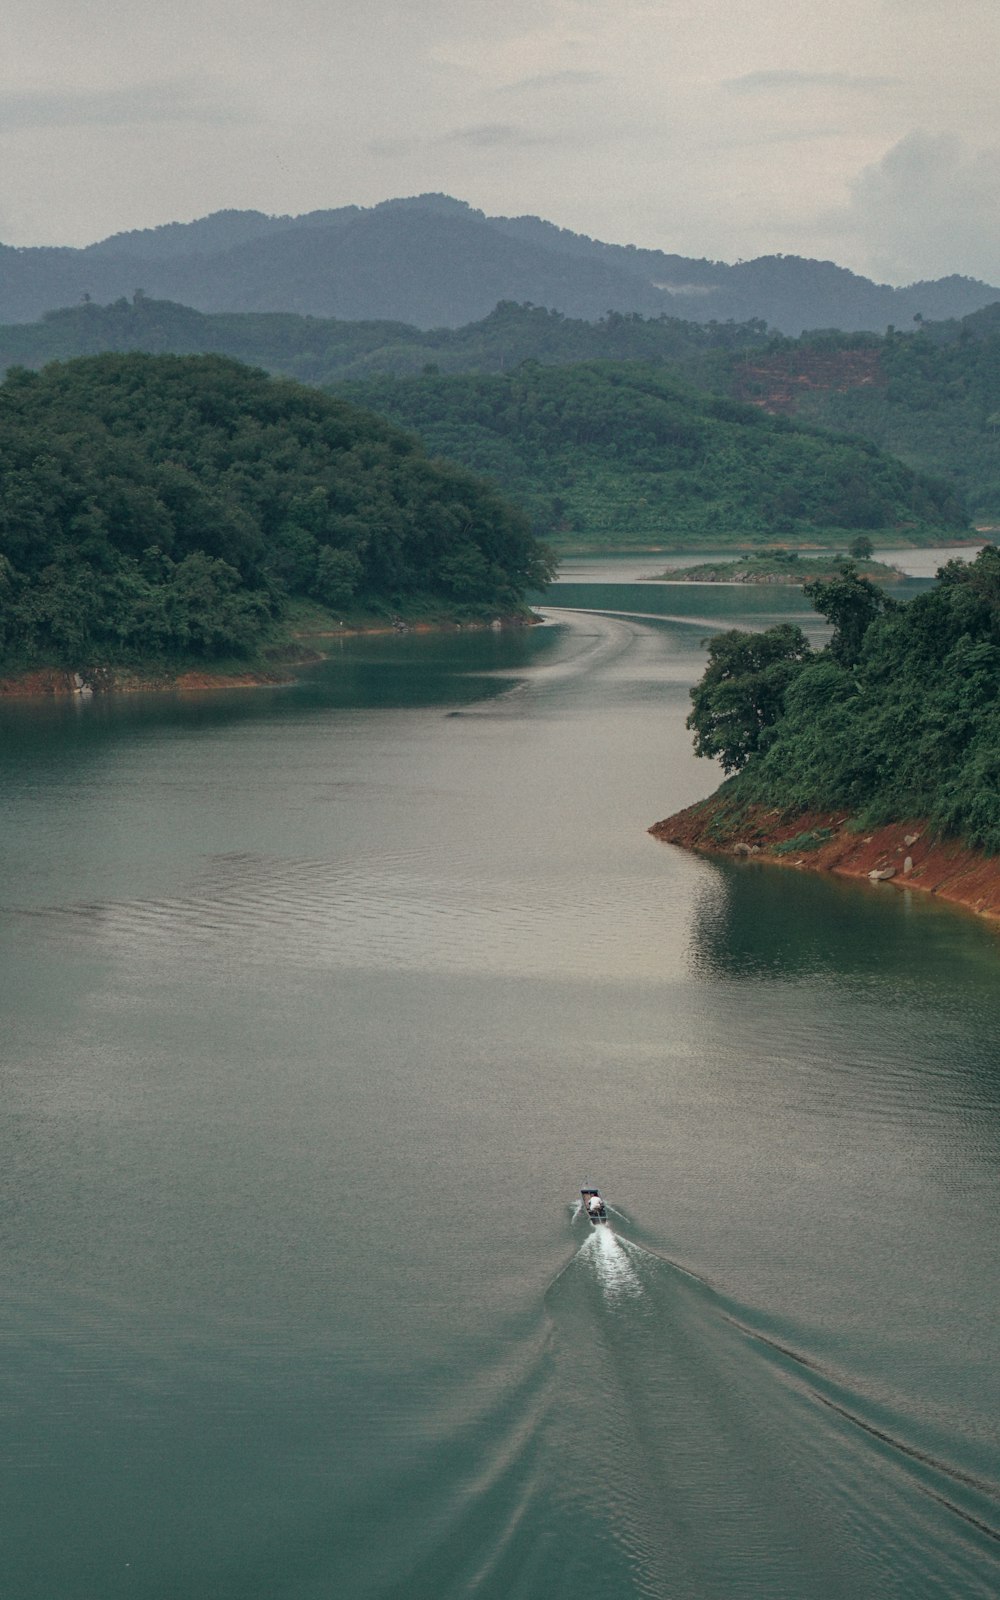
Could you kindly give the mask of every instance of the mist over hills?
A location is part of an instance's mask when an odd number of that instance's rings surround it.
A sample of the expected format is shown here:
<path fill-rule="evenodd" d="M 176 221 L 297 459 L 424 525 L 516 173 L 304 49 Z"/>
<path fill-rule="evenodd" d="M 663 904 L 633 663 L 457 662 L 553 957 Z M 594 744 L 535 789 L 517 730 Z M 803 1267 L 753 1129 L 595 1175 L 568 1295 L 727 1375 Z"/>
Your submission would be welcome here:
<path fill-rule="evenodd" d="M 107 301 L 136 292 L 182 302 L 201 311 L 295 312 L 312 316 L 404 322 L 420 328 L 455 327 L 485 317 L 500 300 L 527 301 L 592 321 L 612 310 L 704 322 L 759 319 L 793 336 L 806 328 L 883 331 L 888 325 L 907 326 L 916 318 L 960 318 L 1000 298 L 1000 289 L 959 275 L 900 288 L 877 284 L 833 263 L 772 255 L 734 265 L 593 240 L 535 217 L 492 217 L 446 195 L 425 195 L 365 208 L 350 206 L 292 217 L 229 209 L 195 221 L 118 234 L 85 248 L 0 246 L 0 322 L 29 322 L 51 309 L 85 300 Z"/>

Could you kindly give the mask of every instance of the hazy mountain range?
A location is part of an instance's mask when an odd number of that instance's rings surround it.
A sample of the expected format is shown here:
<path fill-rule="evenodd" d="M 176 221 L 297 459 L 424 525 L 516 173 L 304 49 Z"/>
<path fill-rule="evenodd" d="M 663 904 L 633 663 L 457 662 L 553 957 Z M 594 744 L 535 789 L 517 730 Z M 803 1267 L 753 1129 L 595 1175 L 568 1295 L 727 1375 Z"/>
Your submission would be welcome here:
<path fill-rule="evenodd" d="M 612 311 L 681 317 L 699 322 L 755 319 L 794 335 L 809 327 L 883 331 L 888 325 L 909 326 L 915 317 L 938 319 L 962 316 L 1000 298 L 1000 288 L 958 275 L 899 288 L 878 284 L 831 263 L 775 255 L 733 265 L 593 240 L 534 217 L 488 217 L 465 203 L 442 195 L 428 195 L 362 208 L 354 206 L 277 218 L 253 211 L 222 211 L 196 221 L 115 235 L 85 248 L 54 247 L 16 248 L 0 245 L 0 322 L 29 322 L 48 310 L 88 298 L 101 302 L 140 291 L 207 311 L 284 311 L 324 317 L 397 320 L 422 328 L 458 326 L 486 316 L 501 299 L 528 302 L 592 320 Z"/>

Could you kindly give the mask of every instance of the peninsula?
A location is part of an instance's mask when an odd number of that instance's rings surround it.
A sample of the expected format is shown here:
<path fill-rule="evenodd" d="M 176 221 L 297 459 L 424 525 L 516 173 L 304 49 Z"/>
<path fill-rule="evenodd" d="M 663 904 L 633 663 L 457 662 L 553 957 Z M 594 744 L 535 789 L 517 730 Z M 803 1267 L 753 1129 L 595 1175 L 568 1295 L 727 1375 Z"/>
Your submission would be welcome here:
<path fill-rule="evenodd" d="M 0 438 L 5 468 L 0 484 L 0 669 L 7 691 L 173 684 L 186 681 L 267 682 L 280 675 L 280 662 L 303 652 L 300 636 L 428 619 L 486 623 L 501 617 L 529 618 L 524 596 L 547 580 L 552 566 L 522 515 L 491 486 L 464 469 L 430 460 L 415 439 L 358 407 L 222 357 L 132 354 L 83 358 L 33 372 L 14 368 L 0 389 Z"/>
<path fill-rule="evenodd" d="M 689 721 L 698 755 L 718 758 L 728 778 L 714 795 L 654 825 L 650 832 L 668 843 L 926 890 L 1000 920 L 1000 548 L 990 545 L 973 562 L 949 561 L 940 571 L 934 588 L 902 605 L 846 564 L 835 579 L 805 586 L 817 609 L 833 625 L 829 644 L 815 651 L 797 626 L 786 624 L 755 634 L 732 630 L 711 641 L 707 671 L 693 691 Z"/>

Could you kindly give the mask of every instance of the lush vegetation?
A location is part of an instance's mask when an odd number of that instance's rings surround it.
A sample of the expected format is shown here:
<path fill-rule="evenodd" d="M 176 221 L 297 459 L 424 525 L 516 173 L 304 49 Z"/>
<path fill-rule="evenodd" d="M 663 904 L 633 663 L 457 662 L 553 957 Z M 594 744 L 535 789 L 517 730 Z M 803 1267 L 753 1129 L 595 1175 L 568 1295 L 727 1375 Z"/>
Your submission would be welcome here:
<path fill-rule="evenodd" d="M 489 316 L 463 327 L 422 330 L 402 323 L 327 319 L 283 313 L 205 313 L 140 294 L 105 306 L 90 302 L 48 313 L 38 322 L 0 326 L 0 372 L 14 364 L 37 368 L 53 361 L 109 351 L 187 354 L 221 353 L 318 387 L 388 376 L 411 378 L 462 373 L 514 374 L 524 362 L 567 365 L 598 360 L 663 366 L 694 388 L 747 401 L 811 425 L 865 439 L 949 484 L 977 516 L 1000 516 L 1000 307 L 988 307 L 961 322 L 922 325 L 914 333 L 888 335 L 823 333 L 792 340 L 771 334 L 763 321 L 694 323 L 667 316 L 609 313 L 596 321 L 576 319 L 533 305 L 501 302 Z"/>
<path fill-rule="evenodd" d="M 399 322 L 338 320 L 276 312 L 205 312 L 138 293 L 106 305 L 87 302 L 46 313 L 40 321 L 0 326 L 0 371 L 14 364 L 35 367 L 81 355 L 139 350 L 151 353 L 222 353 L 301 381 L 321 385 L 377 375 L 414 376 L 428 369 L 444 373 L 512 371 L 527 359 L 557 365 L 595 359 L 659 361 L 679 367 L 702 387 L 726 387 L 729 352 L 769 348 L 769 334 L 763 322 L 697 324 L 666 316 L 609 313 L 595 322 L 571 318 L 535 305 L 500 302 L 489 316 L 459 328 L 444 327 L 425 331 Z"/>
<path fill-rule="evenodd" d="M 859 530 L 915 537 L 959 532 L 966 526 L 962 505 L 946 487 L 918 474 L 864 441 L 842 439 L 686 386 L 661 366 L 603 361 L 558 368 L 526 363 L 509 375 L 447 377 L 430 373 L 408 380 L 383 379 L 343 387 L 348 397 L 418 432 L 432 452 L 490 475 L 530 513 L 536 531 L 566 547 L 595 544 L 682 545 L 687 542 L 770 542 L 777 535 L 842 544 Z"/>
<path fill-rule="evenodd" d="M 802 556 L 797 550 L 775 549 L 731 559 L 707 560 L 690 567 L 669 569 L 647 581 L 671 581 L 803 585 L 818 578 L 833 579 L 845 559 L 842 553 L 823 556 Z M 855 562 L 856 569 L 865 577 L 882 582 L 897 582 L 902 575 L 898 568 L 860 556 Z M 865 535 L 851 541 L 851 553 L 872 547 Z"/>
<path fill-rule="evenodd" d="M 957 322 L 920 322 L 911 333 L 892 331 L 884 338 L 827 334 L 796 341 L 773 339 L 767 351 L 730 363 L 730 387 L 734 393 L 780 406 L 796 418 L 857 437 L 863 436 L 912 465 L 950 483 L 977 520 L 1000 523 L 1000 304 L 988 307 Z"/>
<path fill-rule="evenodd" d="M 430 396 L 437 377 L 473 373 L 520 381 L 526 361 L 550 365 L 638 362 L 662 369 L 665 382 L 753 403 L 758 409 L 879 447 L 940 481 L 981 520 L 1000 522 L 1000 307 L 990 306 L 958 322 L 919 322 L 910 333 L 870 334 L 816 333 L 795 340 L 772 334 L 761 320 L 695 323 L 668 316 L 610 313 L 592 322 L 534 306 L 502 301 L 489 316 L 460 328 L 421 329 L 389 321 L 351 322 L 282 313 L 204 313 L 139 293 L 106 306 L 88 303 L 47 314 L 40 322 L 0 327 L 0 368 L 14 364 L 38 367 L 49 361 L 110 350 L 185 353 L 221 352 L 307 383 L 330 387 L 343 381 L 403 377 L 427 382 Z M 645 543 L 653 541 L 663 502 L 646 484 L 622 482 L 620 496 L 581 486 L 569 494 L 550 478 L 563 472 L 559 463 L 526 462 L 502 440 L 455 438 L 455 429 L 428 404 L 421 404 L 419 422 L 410 398 L 376 384 L 375 400 L 412 426 L 428 426 L 433 449 L 473 450 L 463 458 L 499 476 L 528 506 L 538 528 L 563 540 L 621 536 L 627 504 Z M 772 533 L 786 535 L 814 519 L 786 509 L 776 492 Z M 553 515 L 553 501 L 565 502 L 567 512 Z M 752 533 L 740 512 L 738 531 Z M 609 488 L 604 467 L 596 475 Z M 618 465 L 627 473 L 627 452 Z"/>
<path fill-rule="evenodd" d="M 311 601 L 338 616 L 449 607 L 476 616 L 514 610 L 548 572 L 546 559 L 522 516 L 468 471 L 429 461 L 413 438 L 349 404 L 218 357 L 106 355 L 9 375 L 0 394 L 0 661 L 6 670 L 43 663 L 67 665 L 253 657 L 274 632 L 292 601 Z"/>
<path fill-rule="evenodd" d="M 853 390 L 830 396 L 822 407 L 816 407 L 816 420 L 836 428 L 864 434 L 905 459 L 940 475 L 962 494 L 975 517 L 1000 521 L 1000 307 L 991 307 L 960 325 L 886 338 L 880 354 L 885 386 L 875 390 Z"/>
<path fill-rule="evenodd" d="M 828 645 L 812 650 L 799 629 L 787 625 L 754 635 L 733 631 L 713 639 L 706 674 L 693 692 L 692 726 L 698 754 L 719 758 L 724 770 L 735 774 L 721 792 L 733 803 L 762 803 L 785 812 L 841 808 L 866 826 L 918 817 L 993 853 L 1000 851 L 1000 549 L 988 545 L 973 563 L 948 562 L 934 588 L 901 606 L 846 565 L 835 579 L 808 586 L 816 607 L 834 626 Z"/>

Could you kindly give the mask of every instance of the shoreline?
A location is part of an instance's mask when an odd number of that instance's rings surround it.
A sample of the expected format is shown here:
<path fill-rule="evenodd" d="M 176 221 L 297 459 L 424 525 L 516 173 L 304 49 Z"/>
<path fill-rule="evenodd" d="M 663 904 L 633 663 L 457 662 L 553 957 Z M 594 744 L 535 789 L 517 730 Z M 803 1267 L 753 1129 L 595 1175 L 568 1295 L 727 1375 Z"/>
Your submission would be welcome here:
<path fill-rule="evenodd" d="M 305 641 L 331 640 L 369 635 L 498 630 L 510 627 L 532 626 L 541 619 L 534 615 L 501 616 L 490 621 L 448 619 L 407 622 L 402 626 L 380 619 L 369 627 L 359 623 L 326 629 L 318 628 L 297 631 L 273 667 L 256 666 L 225 673 L 190 666 L 174 674 L 162 669 L 147 675 L 134 668 L 105 666 L 77 668 L 36 667 L 0 678 L 0 699 L 54 698 L 89 699 L 96 695 L 115 694 L 185 692 L 225 689 L 280 688 L 296 683 L 295 668 L 313 665 L 330 658 L 330 652 L 305 648 Z"/>
<path fill-rule="evenodd" d="M 735 560 L 744 555 L 761 554 L 762 544 L 749 538 L 712 543 L 712 535 L 705 533 L 685 540 L 638 542 L 625 545 L 605 544 L 549 538 L 548 542 L 557 560 L 592 558 L 605 560 L 614 558 L 631 559 L 660 556 L 668 557 L 683 556 L 691 552 Z M 872 534 L 877 556 L 878 549 L 907 550 L 979 548 L 985 543 L 994 542 L 991 536 L 1000 533 L 1000 527 L 985 524 L 981 530 L 975 526 L 971 532 L 953 536 L 934 534 L 918 540 L 899 534 L 878 530 Z M 785 536 L 767 540 L 767 548 L 777 548 L 820 557 L 833 555 L 840 547 L 834 540 L 797 539 Z M 840 539 L 846 540 L 853 536 L 852 530 L 841 530 Z"/>
<path fill-rule="evenodd" d="M 59 698 L 91 699 L 96 695 L 152 692 L 191 691 L 220 688 L 280 687 L 294 681 L 288 674 L 252 670 L 226 675 L 189 669 L 172 676 L 162 673 L 148 677 L 130 669 L 103 668 L 80 672 L 54 668 L 35 668 L 0 679 L 0 699 Z"/>
<path fill-rule="evenodd" d="M 701 585 L 747 587 L 790 587 L 802 589 L 809 582 L 835 580 L 839 575 L 839 567 L 810 558 L 817 570 L 806 569 L 803 573 L 790 565 L 779 569 L 755 570 L 737 560 L 729 563 L 703 563 L 691 568 L 666 569 L 638 582 L 695 586 Z M 903 581 L 906 575 L 898 568 L 891 568 L 882 563 L 854 562 L 859 576 L 875 583 L 894 584 Z M 729 572 L 722 570 L 726 565 L 730 568 Z"/>
<path fill-rule="evenodd" d="M 690 850 L 810 872 L 831 872 L 837 876 L 871 883 L 874 888 L 914 889 L 1000 925 L 1000 860 L 954 839 L 937 838 L 923 818 L 904 819 L 861 832 L 844 810 L 801 813 L 788 819 L 779 808 L 745 807 L 714 794 L 655 824 L 647 831 L 658 840 Z"/>

